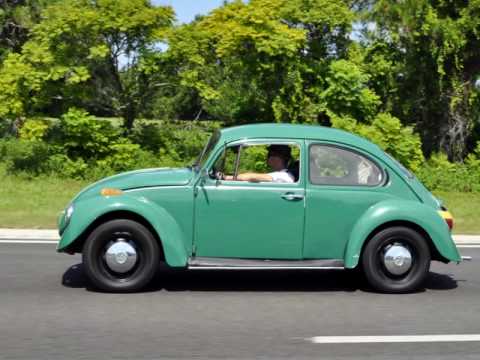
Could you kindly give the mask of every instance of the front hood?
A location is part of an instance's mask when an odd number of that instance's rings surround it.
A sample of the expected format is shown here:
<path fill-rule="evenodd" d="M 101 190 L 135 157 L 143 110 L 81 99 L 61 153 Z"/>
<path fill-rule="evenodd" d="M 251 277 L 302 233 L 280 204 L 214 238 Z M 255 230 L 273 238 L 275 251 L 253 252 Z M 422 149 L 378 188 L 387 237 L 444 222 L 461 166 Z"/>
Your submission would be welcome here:
<path fill-rule="evenodd" d="M 80 197 L 89 197 L 89 195 L 99 195 L 101 189 L 106 187 L 124 190 L 160 186 L 176 186 L 187 185 L 192 179 L 194 172 L 189 168 L 158 168 L 154 169 L 137 170 L 118 174 L 110 177 L 105 178 L 85 188 L 76 196 L 72 202 L 76 200 Z"/>

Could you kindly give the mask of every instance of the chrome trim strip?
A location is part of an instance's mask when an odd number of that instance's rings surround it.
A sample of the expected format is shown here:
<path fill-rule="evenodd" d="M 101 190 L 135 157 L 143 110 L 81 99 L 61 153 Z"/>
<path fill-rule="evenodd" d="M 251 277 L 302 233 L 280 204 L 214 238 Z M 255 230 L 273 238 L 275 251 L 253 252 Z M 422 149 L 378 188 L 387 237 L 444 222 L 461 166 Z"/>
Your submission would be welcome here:
<path fill-rule="evenodd" d="M 263 190 L 261 191 L 270 190 L 276 190 L 279 192 L 286 191 L 284 190 L 292 191 L 296 190 L 300 192 L 305 190 L 299 182 L 291 183 L 274 183 L 266 181 L 264 182 L 252 182 L 228 180 L 220 180 L 220 184 L 222 187 L 222 189 L 229 190 L 236 190 L 240 189 L 249 190 Z M 202 187 L 206 189 L 213 189 L 218 188 L 218 185 L 209 184 Z"/>
<path fill-rule="evenodd" d="M 339 259 L 306 260 L 264 260 L 248 259 L 226 258 L 194 257 L 196 258 L 190 258 L 188 262 L 188 268 L 193 269 L 250 269 L 254 270 L 267 269 L 344 269 L 344 261 Z"/>
<path fill-rule="evenodd" d="M 188 266 L 188 270 L 343 270 L 345 267 L 331 267 L 309 266 L 251 266 Z"/>
<path fill-rule="evenodd" d="M 163 189 L 168 188 L 185 188 L 189 183 L 188 181 L 187 183 L 180 185 L 160 185 L 146 186 L 131 188 L 123 190 L 121 190 L 125 193 L 138 191 L 147 190 Z"/>

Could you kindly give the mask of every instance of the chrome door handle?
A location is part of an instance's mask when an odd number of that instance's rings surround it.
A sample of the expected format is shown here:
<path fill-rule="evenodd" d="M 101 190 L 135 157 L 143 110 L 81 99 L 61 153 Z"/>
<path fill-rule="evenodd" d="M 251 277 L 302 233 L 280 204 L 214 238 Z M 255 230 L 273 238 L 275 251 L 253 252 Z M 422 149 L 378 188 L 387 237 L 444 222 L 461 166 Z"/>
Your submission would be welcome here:
<path fill-rule="evenodd" d="M 292 201 L 297 200 L 301 200 L 305 197 L 304 196 L 303 194 L 287 193 L 284 193 L 286 194 L 281 195 L 282 198 L 286 200 Z"/>

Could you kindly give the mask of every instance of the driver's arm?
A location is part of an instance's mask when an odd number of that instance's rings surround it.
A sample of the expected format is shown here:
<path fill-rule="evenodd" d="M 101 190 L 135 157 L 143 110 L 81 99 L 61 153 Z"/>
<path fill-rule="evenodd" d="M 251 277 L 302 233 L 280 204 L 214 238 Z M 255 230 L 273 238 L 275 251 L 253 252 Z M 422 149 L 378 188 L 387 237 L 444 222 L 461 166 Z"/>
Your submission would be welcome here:
<path fill-rule="evenodd" d="M 258 173 L 241 173 L 243 174 L 238 174 L 236 180 L 239 181 L 261 182 L 269 182 L 273 181 L 273 180 L 272 176 L 268 174 Z M 226 180 L 235 180 L 233 176 L 231 175 L 225 175 L 224 178 Z"/>

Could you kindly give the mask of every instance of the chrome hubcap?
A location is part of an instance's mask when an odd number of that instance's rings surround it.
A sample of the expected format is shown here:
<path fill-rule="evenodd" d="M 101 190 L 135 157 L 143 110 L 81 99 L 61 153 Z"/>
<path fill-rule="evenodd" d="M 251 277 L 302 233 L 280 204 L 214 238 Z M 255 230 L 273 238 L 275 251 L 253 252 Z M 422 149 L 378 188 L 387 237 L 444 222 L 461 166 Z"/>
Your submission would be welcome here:
<path fill-rule="evenodd" d="M 394 275 L 402 275 L 409 271 L 411 267 L 412 263 L 412 256 L 410 251 L 404 246 L 398 244 L 394 244 L 386 249 L 383 260 L 385 267 L 387 271 Z"/>
<path fill-rule="evenodd" d="M 109 268 L 113 271 L 119 273 L 125 273 L 131 270 L 135 265 L 137 261 L 137 254 L 135 248 L 131 245 L 125 241 L 119 240 L 108 247 L 106 251 L 105 258 L 106 263 Z"/>

